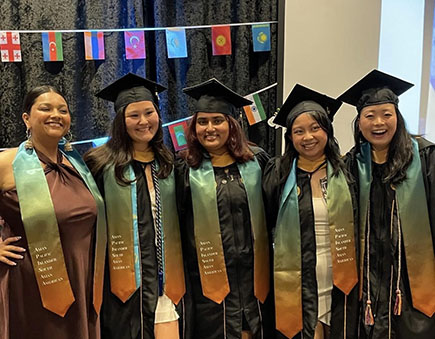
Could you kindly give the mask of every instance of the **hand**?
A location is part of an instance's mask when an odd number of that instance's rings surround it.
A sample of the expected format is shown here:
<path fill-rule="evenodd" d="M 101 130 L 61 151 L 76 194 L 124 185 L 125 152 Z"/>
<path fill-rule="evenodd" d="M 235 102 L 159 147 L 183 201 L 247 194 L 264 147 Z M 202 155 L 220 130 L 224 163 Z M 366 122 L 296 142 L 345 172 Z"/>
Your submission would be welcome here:
<path fill-rule="evenodd" d="M 21 253 L 26 251 L 24 248 L 16 246 L 10 244 L 17 241 L 21 239 L 21 238 L 22 237 L 19 236 L 15 237 L 9 237 L 2 241 L 0 239 L 0 262 L 2 262 L 6 264 L 12 266 L 16 266 L 17 264 L 13 261 L 9 259 L 23 259 L 23 256 L 14 252 L 21 252 Z"/>

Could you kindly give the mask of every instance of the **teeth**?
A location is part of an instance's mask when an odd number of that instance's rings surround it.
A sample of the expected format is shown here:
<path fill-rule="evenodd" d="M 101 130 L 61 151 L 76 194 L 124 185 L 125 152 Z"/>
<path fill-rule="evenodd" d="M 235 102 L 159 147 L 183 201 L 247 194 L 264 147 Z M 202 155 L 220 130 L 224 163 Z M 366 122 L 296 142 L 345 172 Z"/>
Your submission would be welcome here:
<path fill-rule="evenodd" d="M 386 130 L 378 130 L 376 131 L 372 131 L 373 134 L 382 134 L 386 132 Z"/>

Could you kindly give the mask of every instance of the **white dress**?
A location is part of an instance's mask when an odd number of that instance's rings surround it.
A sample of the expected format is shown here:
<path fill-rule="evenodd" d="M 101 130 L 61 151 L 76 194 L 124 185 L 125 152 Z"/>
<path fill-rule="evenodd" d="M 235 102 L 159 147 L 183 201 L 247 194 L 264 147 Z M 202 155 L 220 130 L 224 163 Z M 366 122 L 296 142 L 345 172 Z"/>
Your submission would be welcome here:
<path fill-rule="evenodd" d="M 316 257 L 317 261 L 316 268 L 316 274 L 318 290 L 318 320 L 327 325 L 330 326 L 331 310 L 331 293 L 333 285 L 332 270 L 332 266 L 329 229 L 327 206 L 323 198 L 313 198 L 313 203 L 315 227 L 316 245 Z"/>

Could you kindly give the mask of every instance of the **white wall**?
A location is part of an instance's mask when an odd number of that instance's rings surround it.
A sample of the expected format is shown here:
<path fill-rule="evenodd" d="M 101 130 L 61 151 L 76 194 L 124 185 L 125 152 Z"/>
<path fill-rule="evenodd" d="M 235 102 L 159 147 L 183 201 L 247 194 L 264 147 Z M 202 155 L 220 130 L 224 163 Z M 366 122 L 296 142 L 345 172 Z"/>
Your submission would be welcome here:
<path fill-rule="evenodd" d="M 380 40 L 379 63 L 378 68 L 384 72 L 389 73 L 406 80 L 414 84 L 412 88 L 399 97 L 400 102 L 399 104 L 400 110 L 406 122 L 408 130 L 414 134 L 419 133 L 420 96 L 422 84 L 423 47 L 425 8 L 425 0 L 382 0 Z"/>
<path fill-rule="evenodd" d="M 360 78 L 378 65 L 381 5 L 381 0 L 287 0 L 285 8 L 284 85 L 283 93 L 285 99 L 295 84 L 299 83 L 335 98 Z M 351 125 L 356 113 L 354 107 L 344 104 L 335 116 L 334 123 L 335 134 L 340 144 L 342 154 L 353 146 L 353 138 Z"/>

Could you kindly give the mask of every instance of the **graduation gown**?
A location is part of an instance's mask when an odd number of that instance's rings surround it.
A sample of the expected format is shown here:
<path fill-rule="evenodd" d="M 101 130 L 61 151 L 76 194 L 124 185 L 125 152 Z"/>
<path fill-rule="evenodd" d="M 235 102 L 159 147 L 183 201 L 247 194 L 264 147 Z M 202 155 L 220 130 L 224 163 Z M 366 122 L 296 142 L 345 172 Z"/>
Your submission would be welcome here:
<path fill-rule="evenodd" d="M 400 316 L 394 316 L 393 311 L 396 296 L 395 292 L 398 274 L 399 258 L 398 237 L 403 235 L 398 233 L 398 216 L 397 209 L 392 207 L 394 192 L 389 183 L 382 182 L 382 178 L 385 174 L 385 164 L 377 164 L 372 161 L 372 181 L 370 191 L 370 236 L 368 240 L 369 244 L 370 266 L 370 290 L 374 322 L 373 326 L 364 325 L 364 314 L 367 297 L 367 277 L 365 273 L 367 269 L 367 257 L 364 255 L 364 266 L 363 291 L 361 309 L 360 338 L 381 339 L 387 338 L 398 339 L 435 339 L 435 315 L 431 318 L 413 308 L 406 263 L 404 246 L 402 241 L 401 252 L 400 289 L 402 293 L 402 311 Z M 422 171 L 426 194 L 432 235 L 432 240 L 434 244 L 435 224 L 435 145 L 431 144 L 422 138 L 418 138 Z M 355 149 L 352 149 L 347 156 L 347 163 L 354 176 L 358 181 L 358 173 Z M 367 242 L 367 231 L 364 235 Z"/>
<path fill-rule="evenodd" d="M 158 288 L 158 266 L 156 254 L 155 237 L 155 229 L 152 216 L 150 195 L 148 189 L 145 175 L 141 162 L 133 160 L 132 165 L 137 181 L 137 200 L 138 226 L 141 262 L 141 272 L 142 280 L 141 285 L 125 303 L 124 303 L 110 291 L 110 280 L 108 264 L 106 261 L 105 278 L 101 316 L 102 339 L 154 339 L 154 328 L 155 312 L 159 295 Z M 186 330 L 182 321 L 185 309 L 183 297 L 177 307 L 177 311 L 180 316 L 180 338 L 185 338 Z M 104 179 L 103 173 L 96 174 L 96 181 L 104 197 Z"/>
<path fill-rule="evenodd" d="M 273 338 L 271 332 L 273 321 L 270 311 L 264 311 L 270 305 L 268 310 L 272 309 L 270 302 L 272 298 L 268 296 L 264 305 L 260 303 L 254 295 L 254 266 L 253 243 L 249 210 L 245 189 L 236 163 L 223 167 L 214 167 L 216 186 L 219 221 L 230 291 L 220 305 L 203 296 L 198 265 L 195 241 L 192 199 L 189 181 L 189 167 L 181 160 L 178 164 L 177 185 L 177 200 L 182 203 L 180 214 L 181 233 L 183 244 L 183 253 L 187 266 L 187 274 L 190 278 L 191 290 L 194 312 L 193 337 L 200 339 L 219 339 L 223 338 L 232 339 L 241 338 L 242 330 L 252 330 L 254 338 Z M 268 154 L 261 149 L 255 148 L 254 152 L 259 164 L 263 168 L 268 160 Z"/>
<path fill-rule="evenodd" d="M 298 197 L 301 237 L 302 301 L 303 331 L 293 338 L 313 338 L 318 319 L 318 292 L 316 276 L 316 242 L 314 216 L 311 189 L 311 175 L 298 167 L 296 172 L 297 184 L 300 190 Z M 350 339 L 356 338 L 358 307 L 358 285 L 356 285 L 347 297 L 339 289 L 334 286 L 331 293 L 331 338 L 338 339 L 344 338 Z M 273 234 L 276 223 L 280 202 L 285 183 L 290 172 L 290 161 L 282 156 L 277 156 L 269 161 L 264 171 L 263 184 L 264 199 L 266 208 L 268 227 Z M 351 199 L 355 202 L 354 188 L 350 185 Z M 282 333 L 276 331 L 276 338 L 286 338 Z M 357 220 L 356 204 L 353 203 L 355 220 Z M 355 239 L 357 239 L 357 227 L 355 223 Z M 356 246 L 357 254 L 358 259 L 358 250 Z"/>

